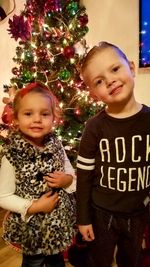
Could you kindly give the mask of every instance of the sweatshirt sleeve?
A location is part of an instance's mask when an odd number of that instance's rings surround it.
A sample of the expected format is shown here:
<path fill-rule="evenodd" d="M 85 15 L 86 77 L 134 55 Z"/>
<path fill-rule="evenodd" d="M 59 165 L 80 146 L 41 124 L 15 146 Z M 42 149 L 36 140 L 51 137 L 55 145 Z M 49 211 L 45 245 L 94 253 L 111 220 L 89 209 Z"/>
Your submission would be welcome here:
<path fill-rule="evenodd" d="M 95 172 L 95 156 L 97 148 L 97 140 L 92 120 L 89 120 L 87 123 L 81 139 L 80 144 L 79 151 L 77 159 L 77 223 L 81 225 L 86 225 L 91 224 L 91 200 L 92 186 L 94 178 Z"/>
<path fill-rule="evenodd" d="M 66 192 L 70 194 L 71 193 L 75 192 L 76 190 L 76 178 L 75 171 L 70 162 L 67 156 L 65 151 L 64 150 L 65 158 L 65 173 L 68 174 L 72 175 L 73 176 L 73 180 L 71 184 L 71 185 L 64 189 Z"/>
<path fill-rule="evenodd" d="M 23 220 L 26 220 L 26 214 L 27 210 L 32 204 L 33 200 L 31 200 L 25 199 L 16 195 L 15 192 L 16 187 L 15 182 L 15 172 L 14 168 L 10 163 L 5 156 L 4 156 L 1 161 L 0 176 L 0 207 L 2 207 L 2 208 L 13 212 L 20 213 Z"/>

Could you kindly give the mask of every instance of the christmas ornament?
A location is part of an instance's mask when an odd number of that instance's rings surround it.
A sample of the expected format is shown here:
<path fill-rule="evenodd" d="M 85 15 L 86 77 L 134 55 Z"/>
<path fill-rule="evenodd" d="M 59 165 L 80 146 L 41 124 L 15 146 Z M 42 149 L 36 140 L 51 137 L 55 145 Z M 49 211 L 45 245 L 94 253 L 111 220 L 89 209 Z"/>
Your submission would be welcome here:
<path fill-rule="evenodd" d="M 16 48 L 16 54 L 18 57 L 22 57 L 21 56 L 23 52 L 23 48 L 18 46 Z"/>
<path fill-rule="evenodd" d="M 13 67 L 12 69 L 12 73 L 15 75 L 21 74 L 20 73 L 17 67 Z"/>
<path fill-rule="evenodd" d="M 63 33 L 59 28 L 54 27 L 56 28 L 53 27 L 51 31 L 52 33 L 52 37 L 56 37 L 59 38 L 63 36 L 64 35 L 64 31 Z"/>
<path fill-rule="evenodd" d="M 63 82 L 66 82 L 70 80 L 71 75 L 70 71 L 66 70 L 68 69 L 63 69 L 65 70 L 60 71 L 59 75 L 59 79 Z"/>
<path fill-rule="evenodd" d="M 25 51 L 24 54 L 24 60 L 28 62 L 33 62 L 34 60 L 33 54 L 32 51 Z"/>
<path fill-rule="evenodd" d="M 3 103 L 7 105 L 8 104 L 12 103 L 16 92 L 16 89 L 13 87 L 8 87 L 7 90 L 8 95 L 9 93 L 9 97 L 3 97 L 2 102 L 3 100 Z"/>
<path fill-rule="evenodd" d="M 33 73 L 29 71 L 25 70 L 27 71 L 23 71 L 22 77 L 22 81 L 26 83 L 29 82 L 31 82 L 32 81 L 34 77 L 33 78 Z"/>
<path fill-rule="evenodd" d="M 84 15 L 79 16 L 80 25 L 83 26 L 85 26 L 88 22 L 88 16 L 86 14 Z"/>
<path fill-rule="evenodd" d="M 85 25 L 79 33 L 78 31 L 78 37 L 79 39 L 83 37 L 81 36 L 84 36 L 88 31 L 88 27 L 86 26 Z"/>
<path fill-rule="evenodd" d="M 6 104 L 3 111 L 2 115 L 1 119 L 2 117 L 2 121 L 6 124 L 10 124 L 9 125 L 11 124 L 13 119 L 13 115 L 12 108 L 10 104 Z"/>
<path fill-rule="evenodd" d="M 53 12 L 51 13 L 56 12 L 60 12 L 62 10 L 60 0 L 48 0 L 45 4 L 44 8 L 44 12 L 46 13 Z"/>
<path fill-rule="evenodd" d="M 78 12 L 79 6 L 77 2 L 72 2 L 69 4 L 68 5 L 66 8 L 70 16 L 73 16 Z"/>
<path fill-rule="evenodd" d="M 84 56 L 84 55 L 86 52 L 86 43 L 84 42 L 85 43 L 79 42 L 78 42 L 74 45 L 75 53 L 76 53 L 80 56 Z"/>
<path fill-rule="evenodd" d="M 29 21 L 24 21 L 24 17 L 22 15 L 20 16 L 14 15 L 12 21 L 10 18 L 8 22 L 9 22 L 9 27 L 8 31 L 10 35 L 11 33 L 11 38 L 13 38 L 17 41 L 19 37 L 23 42 L 24 40 L 24 42 L 30 39 L 31 34 L 30 30 L 30 26 L 28 22 Z"/>
<path fill-rule="evenodd" d="M 74 47 L 70 46 L 67 46 L 64 48 L 64 52 L 63 53 L 65 57 L 69 59 L 70 58 L 74 57 L 75 51 Z"/>

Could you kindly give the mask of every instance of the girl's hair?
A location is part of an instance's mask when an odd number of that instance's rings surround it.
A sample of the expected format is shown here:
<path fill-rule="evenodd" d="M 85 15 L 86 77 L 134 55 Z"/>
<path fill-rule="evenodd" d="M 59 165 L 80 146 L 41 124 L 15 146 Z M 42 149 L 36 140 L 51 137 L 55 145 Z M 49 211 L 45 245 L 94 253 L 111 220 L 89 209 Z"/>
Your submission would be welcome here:
<path fill-rule="evenodd" d="M 81 77 L 88 64 L 91 59 L 98 53 L 104 50 L 104 49 L 111 48 L 116 51 L 119 55 L 120 56 L 126 60 L 128 63 L 128 60 L 126 56 L 120 48 L 113 44 L 109 43 L 105 41 L 102 41 L 101 43 L 100 41 L 98 45 L 93 47 L 87 54 L 83 59 L 81 63 L 81 67 L 80 69 Z"/>
<path fill-rule="evenodd" d="M 24 88 L 18 90 L 14 98 L 13 103 L 13 114 L 14 118 L 17 118 L 20 105 L 20 102 L 22 98 L 26 95 L 30 93 L 39 93 L 49 98 L 51 105 L 52 113 L 54 117 L 54 119 L 57 123 L 59 121 L 61 114 L 61 110 L 59 106 L 59 103 L 57 99 L 47 86 L 46 86 L 40 82 L 35 82 L 37 83 L 33 83 L 29 84 Z M 38 106 L 38 103 L 37 104 Z"/>

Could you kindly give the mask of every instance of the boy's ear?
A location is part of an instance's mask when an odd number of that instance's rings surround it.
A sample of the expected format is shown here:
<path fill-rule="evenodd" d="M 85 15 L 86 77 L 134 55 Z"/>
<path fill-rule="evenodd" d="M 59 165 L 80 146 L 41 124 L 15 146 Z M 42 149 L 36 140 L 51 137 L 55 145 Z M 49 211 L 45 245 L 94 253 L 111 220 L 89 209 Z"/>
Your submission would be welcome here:
<path fill-rule="evenodd" d="M 129 66 L 132 73 L 133 77 L 135 77 L 135 65 L 133 61 L 129 61 Z"/>

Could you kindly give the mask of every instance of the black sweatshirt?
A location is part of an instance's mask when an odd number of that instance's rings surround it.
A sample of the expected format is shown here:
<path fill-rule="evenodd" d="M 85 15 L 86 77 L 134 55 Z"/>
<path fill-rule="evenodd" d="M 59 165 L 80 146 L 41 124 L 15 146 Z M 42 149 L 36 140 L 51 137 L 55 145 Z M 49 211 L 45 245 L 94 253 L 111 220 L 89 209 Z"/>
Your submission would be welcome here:
<path fill-rule="evenodd" d="M 91 206 L 109 211 L 112 213 L 120 214 L 129 216 L 133 216 L 142 212 L 147 204 L 147 197 L 149 192 L 150 180 L 150 108 L 144 105 L 143 106 L 142 110 L 130 117 L 121 119 L 111 117 L 104 110 L 88 120 L 81 139 L 79 152 L 77 160 L 77 222 L 82 225 L 92 223 Z"/>

